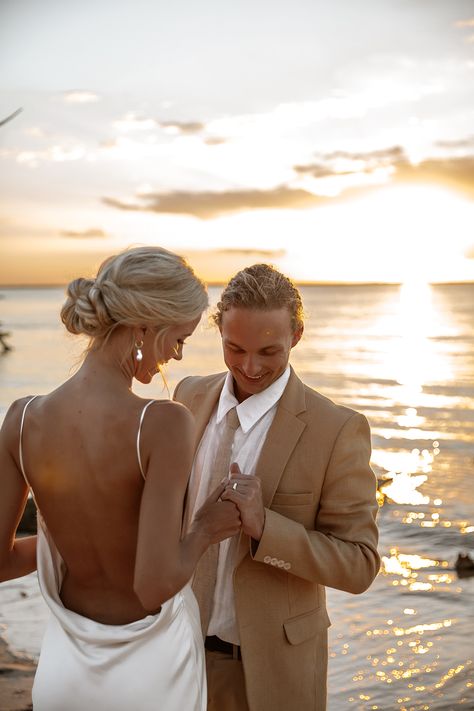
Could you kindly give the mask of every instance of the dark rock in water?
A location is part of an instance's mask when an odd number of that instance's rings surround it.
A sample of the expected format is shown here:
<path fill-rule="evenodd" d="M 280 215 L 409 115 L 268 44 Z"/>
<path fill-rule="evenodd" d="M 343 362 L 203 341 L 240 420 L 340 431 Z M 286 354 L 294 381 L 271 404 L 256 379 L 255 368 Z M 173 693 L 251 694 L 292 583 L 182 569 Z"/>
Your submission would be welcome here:
<path fill-rule="evenodd" d="M 467 577 L 474 576 L 474 560 L 467 554 L 459 553 L 455 563 L 455 568 L 457 572 L 459 577 Z"/>
<path fill-rule="evenodd" d="M 28 498 L 24 512 L 17 529 L 18 533 L 33 534 L 37 533 L 37 513 L 35 504 L 32 498 Z"/>

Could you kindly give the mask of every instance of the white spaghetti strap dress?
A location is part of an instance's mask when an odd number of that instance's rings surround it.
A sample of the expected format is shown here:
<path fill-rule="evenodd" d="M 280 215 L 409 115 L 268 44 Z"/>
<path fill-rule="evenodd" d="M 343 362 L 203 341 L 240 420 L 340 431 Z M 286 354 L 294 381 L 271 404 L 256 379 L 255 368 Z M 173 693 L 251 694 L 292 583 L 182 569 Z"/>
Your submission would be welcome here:
<path fill-rule="evenodd" d="M 80 615 L 65 608 L 59 596 L 65 565 L 46 527 L 40 512 L 38 514 L 37 570 L 41 592 L 51 612 L 44 637 L 33 688 L 33 711 L 205 711 L 207 705 L 204 653 L 197 602 L 189 585 L 163 604 L 160 613 L 123 625 L 106 625 Z M 26 409 L 31 400 L 25 406 L 21 420 L 19 454 L 21 468 L 27 484 L 23 461 L 22 440 Z M 146 409 L 153 401 L 145 406 L 141 415 L 137 438 L 138 458 L 141 426 Z M 140 470 L 144 473 L 139 457 Z"/>

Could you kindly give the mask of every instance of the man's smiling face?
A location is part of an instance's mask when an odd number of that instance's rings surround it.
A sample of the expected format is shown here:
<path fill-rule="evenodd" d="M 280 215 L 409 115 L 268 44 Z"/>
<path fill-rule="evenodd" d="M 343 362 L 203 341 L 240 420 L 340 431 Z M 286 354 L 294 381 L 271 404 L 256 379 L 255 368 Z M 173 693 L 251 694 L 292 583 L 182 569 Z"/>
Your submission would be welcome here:
<path fill-rule="evenodd" d="M 222 314 L 221 332 L 224 360 L 233 377 L 235 394 L 240 403 L 252 395 L 263 391 L 284 372 L 288 364 L 291 349 L 298 343 L 302 334 L 302 329 L 295 332 L 292 328 L 289 310 L 285 307 L 269 310 L 232 307 Z"/>

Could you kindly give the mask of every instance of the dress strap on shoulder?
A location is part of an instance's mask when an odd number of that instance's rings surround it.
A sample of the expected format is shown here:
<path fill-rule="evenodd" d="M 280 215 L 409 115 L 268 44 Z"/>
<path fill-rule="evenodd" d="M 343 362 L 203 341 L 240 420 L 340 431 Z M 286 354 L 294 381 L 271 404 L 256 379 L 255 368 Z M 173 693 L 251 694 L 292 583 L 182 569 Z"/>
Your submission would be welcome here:
<path fill-rule="evenodd" d="M 31 402 L 39 396 L 35 395 L 28 400 L 24 406 L 22 414 L 20 423 L 19 442 L 19 461 L 22 474 L 26 483 L 29 488 L 30 486 L 25 471 L 24 467 L 23 452 L 22 441 L 24 425 L 26 411 Z"/>
<path fill-rule="evenodd" d="M 137 451 L 137 457 L 140 471 L 144 480 L 146 478 L 145 475 L 142 464 L 140 452 L 140 440 L 142 424 L 144 419 L 145 414 L 149 406 L 156 402 L 156 400 L 152 400 L 144 405 L 141 413 L 137 435 L 136 445 Z"/>

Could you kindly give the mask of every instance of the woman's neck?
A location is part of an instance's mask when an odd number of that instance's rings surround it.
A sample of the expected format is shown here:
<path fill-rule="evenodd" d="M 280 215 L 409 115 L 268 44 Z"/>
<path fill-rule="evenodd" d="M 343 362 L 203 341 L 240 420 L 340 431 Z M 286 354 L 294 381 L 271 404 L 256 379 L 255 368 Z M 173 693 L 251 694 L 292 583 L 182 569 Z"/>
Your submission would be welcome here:
<path fill-rule="evenodd" d="M 129 339 L 118 333 L 112 335 L 105 344 L 91 349 L 86 356 L 76 375 L 85 380 L 98 382 L 120 388 L 130 390 L 135 372 L 135 363 L 131 352 L 127 353 L 130 348 Z"/>

